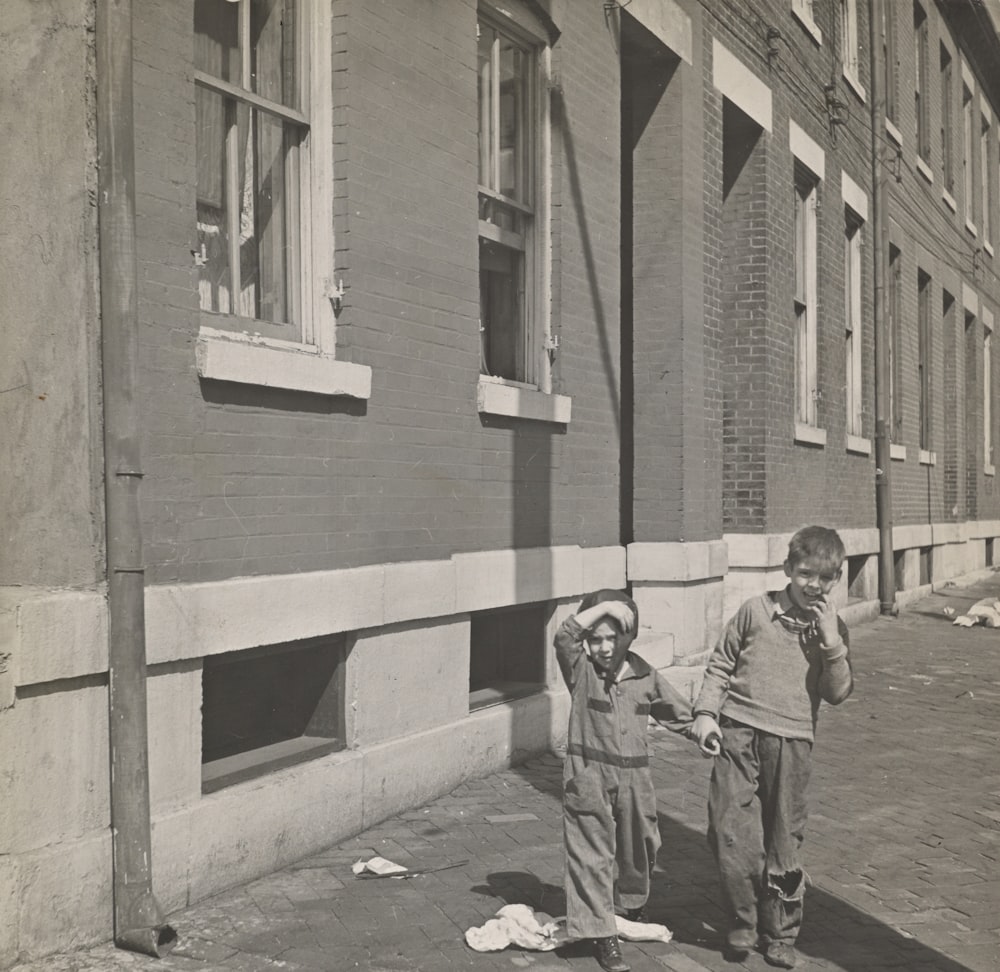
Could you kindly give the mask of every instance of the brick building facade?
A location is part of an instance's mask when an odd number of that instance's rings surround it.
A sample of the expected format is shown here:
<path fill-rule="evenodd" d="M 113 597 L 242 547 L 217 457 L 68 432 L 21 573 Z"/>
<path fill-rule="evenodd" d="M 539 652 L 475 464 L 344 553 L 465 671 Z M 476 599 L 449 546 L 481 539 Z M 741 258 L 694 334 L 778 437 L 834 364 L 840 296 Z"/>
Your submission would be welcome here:
<path fill-rule="evenodd" d="M 888 119 L 873 132 L 870 20 L 881 4 L 800 0 L 573 0 L 130 2 L 134 164 L 137 369 L 133 406 L 142 460 L 140 500 L 153 887 L 165 911 L 266 872 L 562 738 L 568 705 L 549 649 L 554 629 L 588 589 L 629 586 L 640 608 L 645 655 L 683 685 L 728 615 L 747 594 L 779 582 L 788 535 L 815 520 L 841 529 L 850 558 L 838 595 L 849 620 L 877 613 L 875 206 L 884 218 L 892 556 L 897 600 L 913 599 L 933 584 L 991 566 L 1000 519 L 996 482 L 1000 212 L 1000 19 L 991 3 L 888 3 L 880 38 Z M 95 14 L 107 0 L 14 1 L 0 31 L 8 56 L 0 94 L 7 285 L 0 293 L 4 347 L 5 554 L 0 569 L 0 744 L 10 799 L 0 811 L 0 964 L 111 936 L 109 675 L 104 433 L 101 290 L 99 126 Z"/>

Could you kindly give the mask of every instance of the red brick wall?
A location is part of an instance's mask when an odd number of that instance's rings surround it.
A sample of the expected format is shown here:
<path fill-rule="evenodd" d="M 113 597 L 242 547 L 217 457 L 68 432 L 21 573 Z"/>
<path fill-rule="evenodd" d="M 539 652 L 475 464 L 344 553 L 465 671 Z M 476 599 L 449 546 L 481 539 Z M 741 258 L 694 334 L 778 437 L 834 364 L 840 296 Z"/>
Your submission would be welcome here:
<path fill-rule="evenodd" d="M 372 366 L 372 394 L 368 404 L 198 380 L 194 369 L 199 299 L 190 253 L 195 241 L 194 99 L 190 7 L 142 0 L 136 4 L 136 80 L 138 217 L 146 480 L 142 489 L 150 582 L 197 581 L 248 574 L 313 570 L 401 560 L 447 557 L 455 551 L 569 543 L 590 545 L 618 543 L 618 191 L 618 98 L 616 54 L 599 5 L 565 13 L 555 53 L 563 95 L 556 111 L 554 233 L 562 346 L 556 366 L 559 389 L 574 398 L 569 427 L 486 417 L 477 413 L 478 344 L 476 42 L 476 4 L 467 0 L 413 4 L 334 0 L 334 75 L 336 272 L 348 290 L 338 327 L 338 357 Z"/>

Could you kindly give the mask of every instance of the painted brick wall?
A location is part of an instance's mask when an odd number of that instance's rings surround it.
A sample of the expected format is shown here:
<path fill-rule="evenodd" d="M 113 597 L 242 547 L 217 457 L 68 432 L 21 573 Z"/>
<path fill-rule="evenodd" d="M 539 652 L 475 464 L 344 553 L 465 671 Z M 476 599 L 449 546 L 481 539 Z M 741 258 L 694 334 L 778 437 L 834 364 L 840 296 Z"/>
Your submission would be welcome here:
<path fill-rule="evenodd" d="M 193 57 L 189 7 L 139 0 L 136 5 L 136 81 L 138 214 L 146 480 L 142 491 L 150 582 L 180 582 L 449 556 L 453 551 L 566 543 L 593 545 L 618 542 L 618 192 L 617 56 L 599 4 L 566 12 L 556 53 L 562 90 L 555 140 L 555 216 L 561 350 L 556 370 L 560 389 L 574 398 L 569 427 L 483 417 L 476 410 L 478 359 L 476 4 L 467 0 L 410 5 L 334 0 L 335 274 L 344 281 L 348 296 L 338 323 L 338 356 L 373 367 L 372 397 L 366 404 L 258 388 L 197 381 L 193 348 L 199 322 L 196 279 L 190 252 L 196 239 Z"/>

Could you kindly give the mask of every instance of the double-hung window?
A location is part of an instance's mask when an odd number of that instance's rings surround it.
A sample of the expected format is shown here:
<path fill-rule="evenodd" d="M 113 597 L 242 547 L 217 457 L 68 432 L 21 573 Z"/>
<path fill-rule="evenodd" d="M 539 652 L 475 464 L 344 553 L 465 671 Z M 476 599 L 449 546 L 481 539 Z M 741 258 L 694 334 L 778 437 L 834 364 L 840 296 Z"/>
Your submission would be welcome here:
<path fill-rule="evenodd" d="M 941 111 L 941 150 L 943 189 L 950 194 L 954 194 L 954 168 L 953 163 L 954 149 L 953 145 L 954 137 L 953 109 L 952 104 L 953 74 L 952 57 L 943 43 L 940 47 L 940 89 Z"/>
<path fill-rule="evenodd" d="M 483 13 L 478 26 L 479 190 L 479 236 L 481 371 L 485 374 L 533 385 L 538 369 L 532 340 L 537 311 L 535 262 L 538 215 L 536 201 L 537 169 L 536 163 L 538 114 L 536 108 L 538 48 L 521 34 L 514 34 L 509 25 L 501 25 Z"/>
<path fill-rule="evenodd" d="M 984 98 L 981 119 L 980 142 L 980 190 L 981 212 L 981 230 L 984 243 L 988 249 L 992 247 L 992 223 L 991 216 L 992 202 L 991 179 L 992 167 L 990 163 L 990 146 L 992 137 L 991 114 L 985 105 Z"/>
<path fill-rule="evenodd" d="M 991 474 L 995 471 L 995 440 L 993 400 L 993 370 L 992 351 L 993 319 L 991 314 L 984 312 L 982 316 L 983 320 L 983 398 L 982 402 L 983 418 L 984 469 Z"/>
<path fill-rule="evenodd" d="M 845 246 L 844 251 L 845 305 L 846 429 L 848 435 L 859 437 L 863 435 L 862 416 L 863 410 L 862 349 L 862 257 L 861 250 L 863 219 L 849 207 L 845 207 Z"/>
<path fill-rule="evenodd" d="M 902 411 L 901 346 L 902 320 L 901 293 L 901 277 L 902 265 L 901 252 L 895 245 L 889 245 L 887 284 L 887 305 L 888 319 L 886 331 L 887 345 L 888 394 L 887 399 L 887 421 L 891 443 L 902 444 Z"/>
<path fill-rule="evenodd" d="M 501 10 L 481 6 L 478 21 L 478 221 L 480 368 L 480 410 L 557 421 L 569 421 L 569 398 L 551 395 L 550 355 L 555 349 L 549 335 L 548 288 L 548 189 L 544 175 L 549 151 L 547 82 L 549 51 L 546 29 L 526 3 L 508 2 Z"/>
<path fill-rule="evenodd" d="M 918 156 L 926 162 L 930 159 L 930 135 L 927 60 L 928 62 L 928 20 L 924 9 L 918 4 L 914 4 L 913 12 L 914 22 L 914 89 L 915 135 Z"/>
<path fill-rule="evenodd" d="M 199 374 L 205 377 L 364 397 L 370 393 L 370 368 L 333 361 L 334 338 L 332 210 L 331 33 L 329 5 L 315 0 L 196 0 L 193 4 L 197 172 L 195 262 L 202 321 L 199 349 Z"/>
<path fill-rule="evenodd" d="M 817 181 L 813 175 L 802 167 L 796 165 L 794 192 L 794 284 L 796 408 L 796 421 L 804 425 L 817 426 L 818 377 L 817 372 L 817 251 L 816 209 L 817 205 Z"/>
<path fill-rule="evenodd" d="M 973 176 L 974 103 L 972 90 L 963 82 L 962 93 L 963 125 L 963 157 L 962 161 L 963 173 L 964 213 L 967 227 L 975 232 L 973 196 L 974 192 L 972 180 Z"/>
<path fill-rule="evenodd" d="M 932 377 L 931 372 L 932 354 L 931 305 L 931 277 L 922 270 L 918 269 L 918 377 L 918 399 L 919 449 L 926 451 L 931 450 L 932 426 Z"/>
<path fill-rule="evenodd" d="M 195 0 L 195 45 L 198 175 L 197 198 L 197 267 L 201 310 L 251 321 L 259 333 L 295 340 L 302 340 L 304 260 L 301 225 L 308 209 L 302 205 L 303 171 L 306 167 L 310 124 L 303 92 L 303 59 L 300 53 L 304 38 L 297 0 Z"/>
<path fill-rule="evenodd" d="M 840 26 L 841 57 L 843 73 L 857 84 L 859 79 L 858 56 L 858 39 L 857 0 L 840 0 Z"/>

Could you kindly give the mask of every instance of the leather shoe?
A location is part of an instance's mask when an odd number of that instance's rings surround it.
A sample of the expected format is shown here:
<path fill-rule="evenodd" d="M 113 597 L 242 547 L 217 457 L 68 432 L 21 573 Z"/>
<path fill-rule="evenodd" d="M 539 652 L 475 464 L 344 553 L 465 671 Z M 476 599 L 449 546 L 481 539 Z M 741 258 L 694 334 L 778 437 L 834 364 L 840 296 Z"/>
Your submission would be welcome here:
<path fill-rule="evenodd" d="M 770 965 L 781 968 L 791 969 L 797 965 L 797 954 L 793 945 L 782 942 L 769 942 L 764 949 L 764 959 Z"/>
<path fill-rule="evenodd" d="M 595 951 L 595 956 L 601 968 L 607 972 L 630 972 L 631 966 L 624 960 L 621 950 L 618 936 L 607 937 L 594 939 Z"/>

